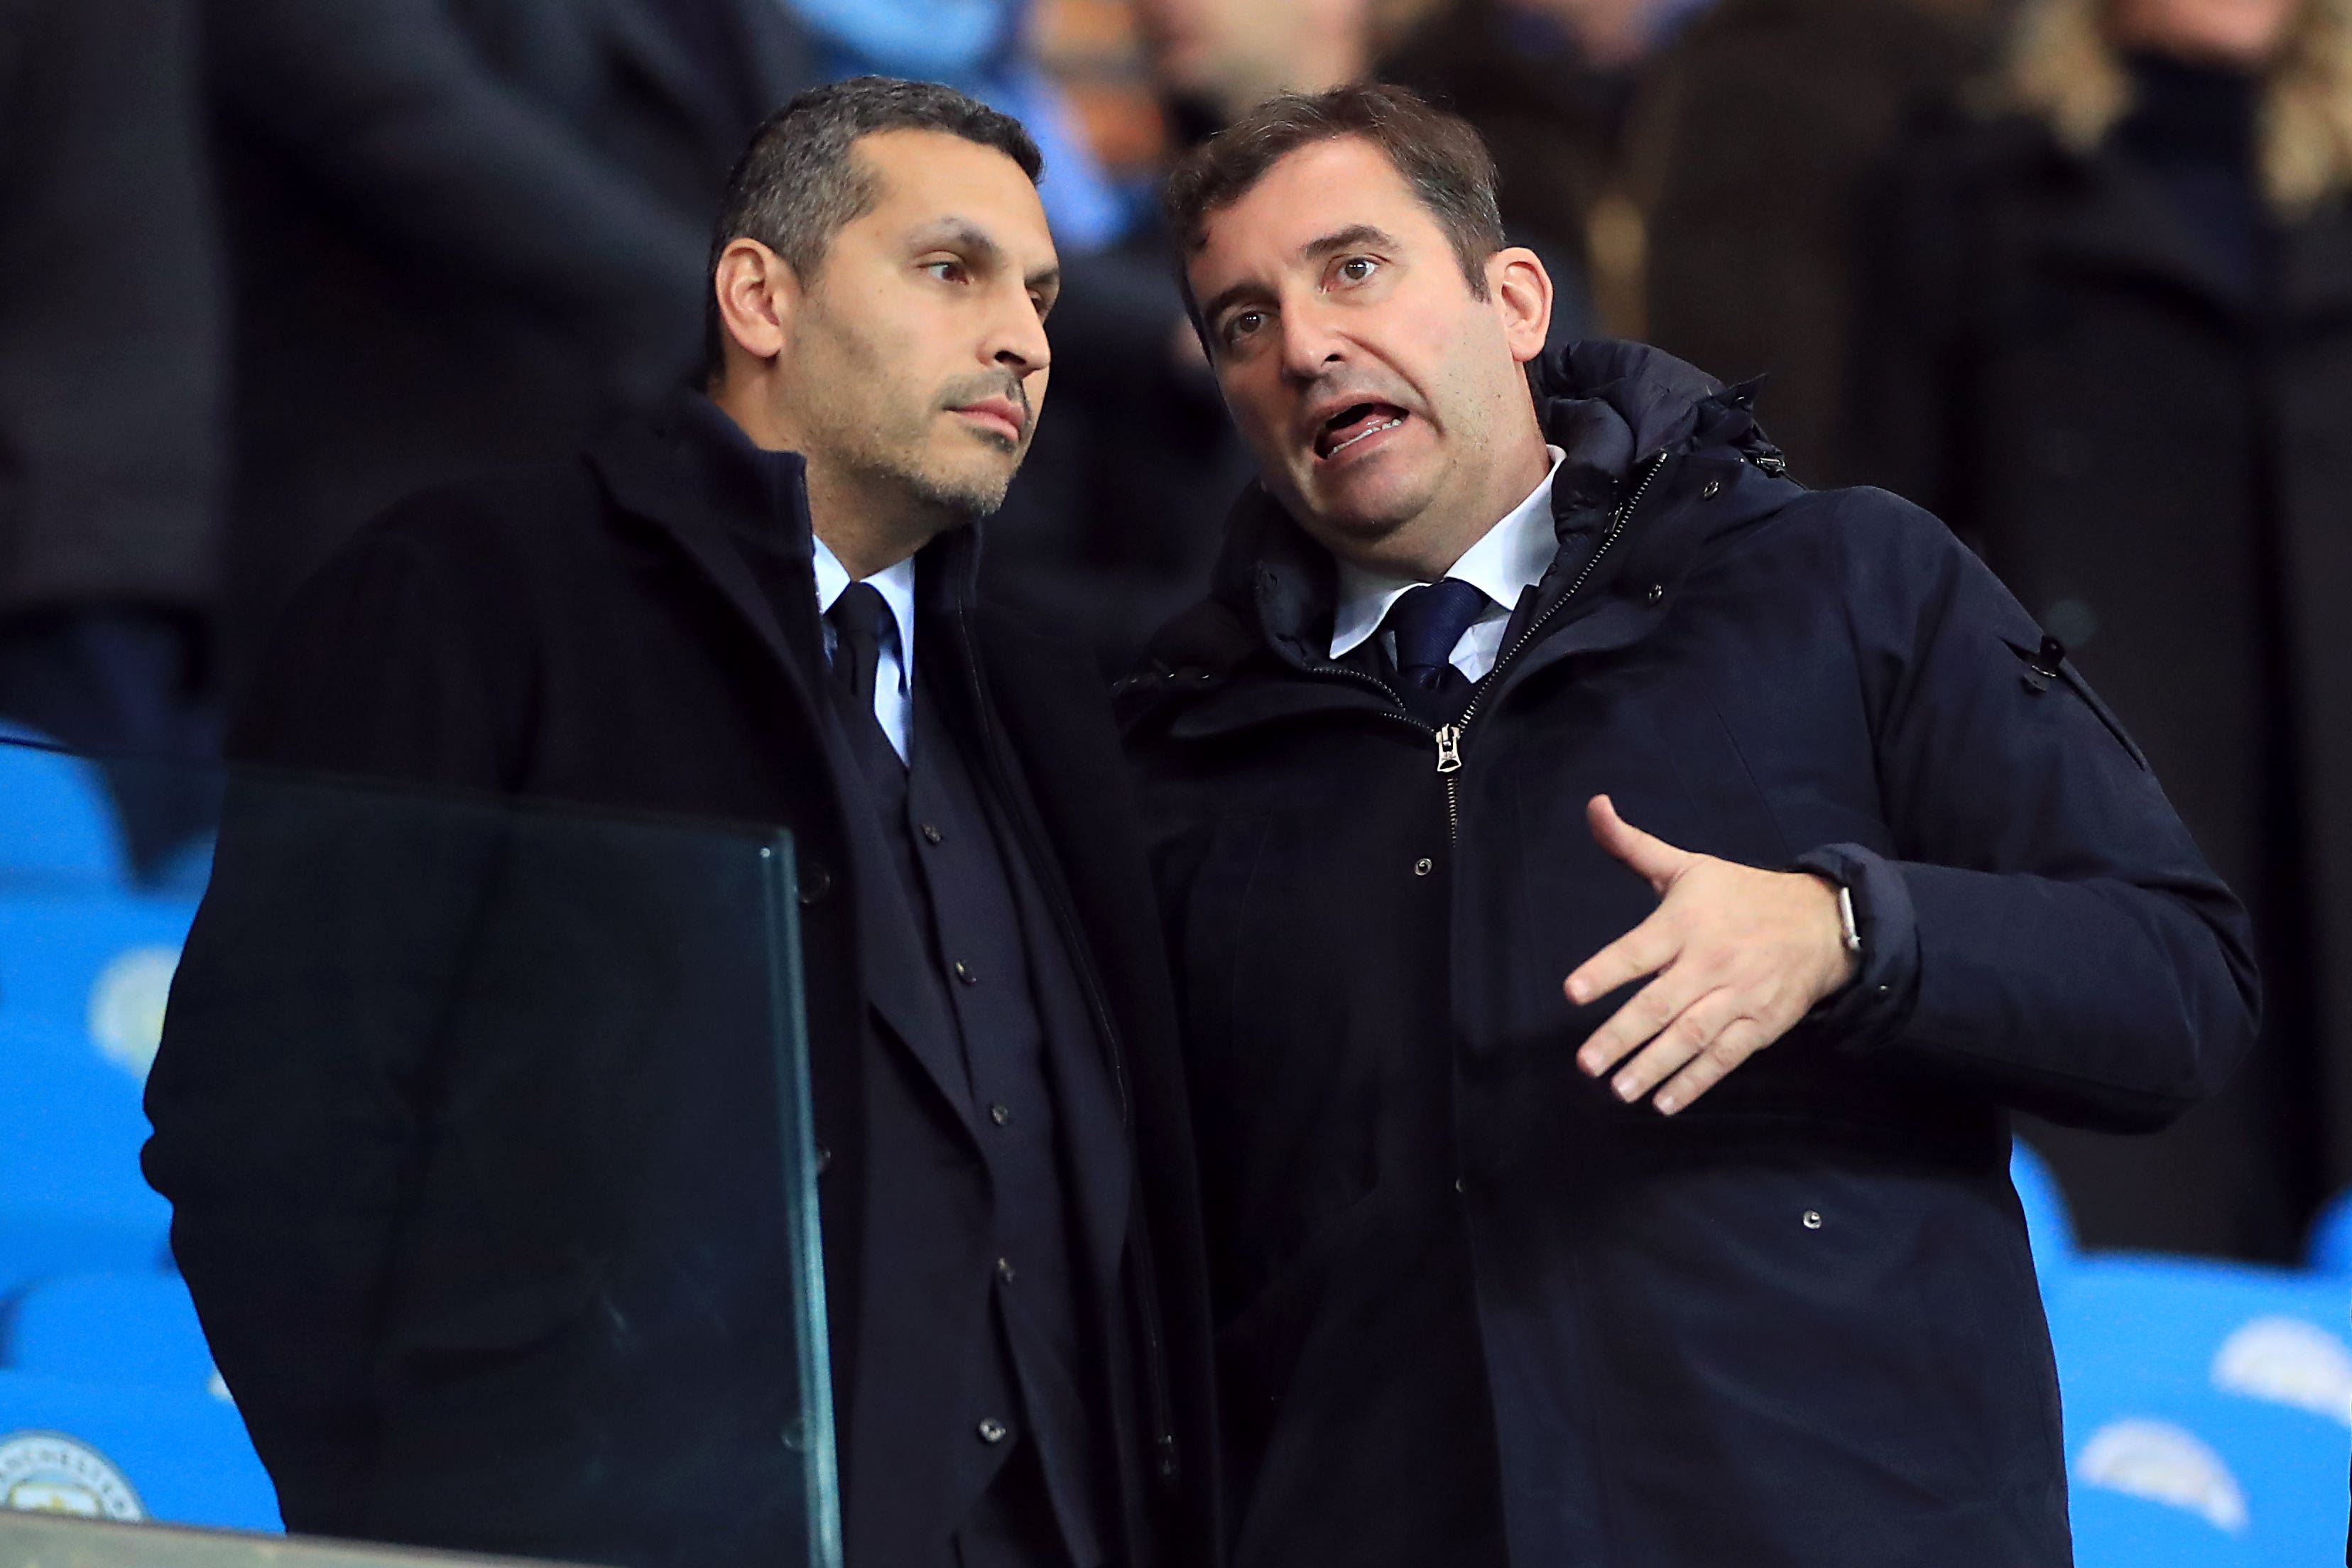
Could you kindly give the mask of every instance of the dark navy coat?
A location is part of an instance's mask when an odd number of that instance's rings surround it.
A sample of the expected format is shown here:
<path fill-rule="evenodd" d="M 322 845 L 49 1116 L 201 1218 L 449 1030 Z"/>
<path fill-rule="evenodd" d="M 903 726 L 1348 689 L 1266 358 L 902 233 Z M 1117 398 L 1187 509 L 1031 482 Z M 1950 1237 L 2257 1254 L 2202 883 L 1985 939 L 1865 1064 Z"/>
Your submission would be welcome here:
<path fill-rule="evenodd" d="M 1429 732 L 1365 673 L 1329 664 L 1333 565 L 1261 491 L 1244 498 L 1211 598 L 1170 627 L 1124 696 L 1176 965 L 1206 1194 L 1236 1562 L 1611 1567 L 2063 1564 L 2069 1551 L 2057 1388 L 2021 1213 L 2006 1175 L 2010 1107 L 2115 1130 L 2156 1127 L 2214 1088 L 2250 1039 L 2259 1002 L 2242 910 L 2208 868 L 2131 741 L 1989 572 L 1936 520 L 1884 491 L 1808 492 L 1757 430 L 1746 400 L 1652 350 L 1594 342 L 1548 359 L 1538 380 L 1548 437 L 1570 453 L 1553 491 L 1560 558 L 1514 623 L 1534 635 L 1496 668 L 1445 776 Z M 1814 868 L 1852 888 L 1865 951 L 1858 980 L 1677 1118 L 1623 1104 L 1574 1066 L 1575 1047 L 1631 992 L 1572 1009 L 1561 979 L 1655 907 L 1648 885 L 1593 844 L 1584 805 L 1605 791 L 1628 820 L 1680 847 L 1764 868 Z"/>

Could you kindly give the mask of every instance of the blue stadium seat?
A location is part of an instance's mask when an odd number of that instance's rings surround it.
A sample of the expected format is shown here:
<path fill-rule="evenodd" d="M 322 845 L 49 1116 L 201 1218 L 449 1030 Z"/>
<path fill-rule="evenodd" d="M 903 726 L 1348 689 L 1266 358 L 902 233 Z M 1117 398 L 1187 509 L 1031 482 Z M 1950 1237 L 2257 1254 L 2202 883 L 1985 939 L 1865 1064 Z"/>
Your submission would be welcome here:
<path fill-rule="evenodd" d="M 85 888 L 116 888 L 126 884 L 128 870 L 121 838 L 101 774 L 94 763 L 55 749 L 33 731 L 0 721 L 0 885 L 52 883 Z"/>
<path fill-rule="evenodd" d="M 2332 1199 L 2314 1222 L 2306 1251 L 2306 1266 L 2315 1271 L 2329 1275 L 2352 1276 L 2352 1191 L 2347 1191 Z"/>
<path fill-rule="evenodd" d="M 263 1531 L 282 1529 L 272 1486 L 230 1401 L 205 1394 L 87 1384 L 14 1371 L 0 1371 L 0 1506 L 175 1523 Z"/>
<path fill-rule="evenodd" d="M 71 1275 L 31 1287 L 6 1315 L 5 1334 L 0 1334 L 0 1367 L 82 1383 L 143 1385 L 184 1393 L 215 1392 L 217 1373 L 185 1285 L 174 1273 Z"/>
<path fill-rule="evenodd" d="M 2347 1475 L 2352 1460 L 2352 1282 L 2185 1259 L 2093 1255 L 2044 1282 L 2065 1407 L 2068 1459 L 2075 1499 L 2077 1561 L 2086 1568 L 2113 1564 L 2234 1560 L 2220 1553 L 2232 1542 L 2258 1563 L 2336 1562 L 2345 1549 Z M 2168 1519 L 2177 1555 L 2152 1555 L 2146 1542 Z M 2112 1494 L 2131 1497 L 2133 1509 L 2106 1500 Z"/>
<path fill-rule="evenodd" d="M 156 1269 L 165 1263 L 169 1207 L 142 1180 L 137 1159 L 148 1132 L 137 1079 L 91 1052 L 79 1037 L 0 1025 L 0 1067 L 9 1089 L 0 1100 L 0 1300 L 48 1276 L 106 1271 L 139 1272 Z"/>
<path fill-rule="evenodd" d="M 79 1033 L 141 1079 L 152 1050 L 171 974 L 194 912 L 194 901 L 183 898 L 105 892 L 30 891 L 0 888 L 0 1023 L 23 1024 L 49 1032 Z"/>
<path fill-rule="evenodd" d="M 2063 1195 L 2044 1160 L 2022 1141 L 2013 1141 L 2010 1177 L 2023 1210 L 2037 1272 L 2046 1277 L 2052 1269 L 2063 1266 L 2075 1257 L 2076 1245 Z"/>

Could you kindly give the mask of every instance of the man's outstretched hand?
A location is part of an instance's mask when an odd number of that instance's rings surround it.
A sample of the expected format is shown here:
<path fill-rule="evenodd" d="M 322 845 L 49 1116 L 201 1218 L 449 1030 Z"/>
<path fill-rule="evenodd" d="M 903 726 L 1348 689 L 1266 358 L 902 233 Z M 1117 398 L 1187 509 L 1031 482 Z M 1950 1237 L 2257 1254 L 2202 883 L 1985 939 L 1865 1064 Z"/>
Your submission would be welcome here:
<path fill-rule="evenodd" d="M 1809 872 L 1777 873 L 1681 850 L 1622 821 L 1605 795 L 1588 802 L 1588 820 L 1597 843 L 1649 881 L 1662 901 L 1650 916 L 1568 975 L 1563 986 L 1570 1002 L 1581 1005 L 1643 976 L 1654 976 L 1580 1047 L 1579 1067 L 1596 1077 L 1617 1068 L 1612 1088 L 1629 1103 L 1662 1084 L 1654 1102 L 1666 1115 L 1687 1106 L 1739 1064 L 1780 1037 L 1817 1003 L 1850 980 L 1856 962 L 1844 947 L 1837 890 Z"/>

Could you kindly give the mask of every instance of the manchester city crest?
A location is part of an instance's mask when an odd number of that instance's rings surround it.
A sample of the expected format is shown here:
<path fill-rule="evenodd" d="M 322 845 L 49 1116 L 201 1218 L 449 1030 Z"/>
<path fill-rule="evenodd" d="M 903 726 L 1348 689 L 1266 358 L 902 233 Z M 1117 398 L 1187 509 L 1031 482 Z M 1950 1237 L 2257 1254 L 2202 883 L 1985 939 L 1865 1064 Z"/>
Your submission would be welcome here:
<path fill-rule="evenodd" d="M 60 1513 L 136 1522 L 145 1517 L 140 1500 L 126 1477 L 100 1453 L 71 1436 L 47 1431 L 18 1431 L 0 1439 L 0 1506 L 17 1510 Z"/>

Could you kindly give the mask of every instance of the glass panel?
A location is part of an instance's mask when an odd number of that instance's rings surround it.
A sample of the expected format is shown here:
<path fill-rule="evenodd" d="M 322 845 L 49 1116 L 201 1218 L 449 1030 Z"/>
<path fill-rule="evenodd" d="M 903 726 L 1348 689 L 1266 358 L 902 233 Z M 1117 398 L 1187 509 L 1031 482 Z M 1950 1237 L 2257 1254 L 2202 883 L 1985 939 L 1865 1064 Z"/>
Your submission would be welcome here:
<path fill-rule="evenodd" d="M 839 1563 L 836 1489 L 791 844 L 782 832 L 251 772 L 222 776 L 0 743 L 0 1504 L 48 1514 L 320 1534 L 584 1562 L 686 1562 L 728 1553 L 827 1568 Z M 221 804 L 220 838 L 135 875 L 121 849 L 111 804 L 125 789 L 207 794 Z"/>

